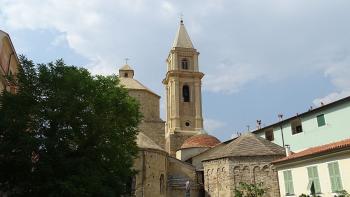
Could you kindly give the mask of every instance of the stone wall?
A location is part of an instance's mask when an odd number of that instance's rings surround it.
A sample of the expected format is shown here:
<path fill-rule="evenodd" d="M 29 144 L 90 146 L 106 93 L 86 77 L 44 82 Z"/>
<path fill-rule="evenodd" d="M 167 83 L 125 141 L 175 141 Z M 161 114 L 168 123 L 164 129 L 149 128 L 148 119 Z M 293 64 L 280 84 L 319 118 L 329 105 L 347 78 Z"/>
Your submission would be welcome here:
<path fill-rule="evenodd" d="M 140 110 L 143 115 L 143 120 L 146 121 L 158 121 L 160 120 L 159 101 L 160 97 L 154 94 L 153 94 L 146 90 L 141 90 L 129 89 L 128 91 L 130 96 L 137 99 L 139 101 L 140 105 Z"/>
<path fill-rule="evenodd" d="M 233 196 L 232 191 L 232 187 L 230 171 L 230 164 L 229 159 L 218 159 L 220 160 L 215 160 L 203 163 L 204 167 L 204 184 L 206 195 L 206 196 L 217 197 L 226 197 Z"/>
<path fill-rule="evenodd" d="M 129 89 L 129 95 L 139 101 L 140 105 L 140 110 L 143 116 L 143 119 L 139 126 L 140 131 L 144 133 L 158 145 L 163 148 L 164 148 L 165 140 L 165 122 L 160 118 L 159 107 L 159 99 L 161 98 L 151 93 L 146 90 L 139 90 Z"/>
<path fill-rule="evenodd" d="M 162 148 L 164 149 L 165 147 L 165 122 L 161 120 L 159 121 L 142 121 L 139 126 L 140 131 L 141 131 L 151 139 L 158 145 Z"/>
<path fill-rule="evenodd" d="M 203 188 L 202 185 L 198 184 L 198 178 L 194 166 L 171 157 L 169 157 L 168 162 L 169 160 L 168 167 L 168 195 L 166 196 L 173 197 L 178 197 L 185 196 L 186 188 L 186 182 L 189 181 L 190 185 L 190 196 L 193 197 L 198 197 L 200 192 Z"/>
<path fill-rule="evenodd" d="M 0 31 L 0 93 L 6 89 L 8 91 L 15 92 L 15 88 L 14 87 L 10 87 L 5 78 L 5 76 L 10 75 L 16 75 L 18 72 L 18 67 L 19 63 L 15 53 L 15 49 L 12 46 L 11 40 L 10 39 L 4 32 Z"/>
<path fill-rule="evenodd" d="M 134 168 L 137 172 L 134 181 L 135 196 L 137 197 L 152 196 L 156 196 L 163 197 L 167 196 L 167 168 L 168 160 L 167 155 L 164 151 L 148 150 L 140 150 L 138 156 L 134 162 Z"/>
<path fill-rule="evenodd" d="M 239 185 L 240 182 L 251 183 L 257 184 L 262 182 L 264 187 L 267 188 L 267 192 L 266 197 L 279 197 L 279 192 L 277 172 L 274 166 L 270 162 L 278 158 L 274 156 L 255 156 L 253 157 L 237 157 L 217 159 L 217 160 L 206 161 L 203 163 L 204 169 L 204 173 L 205 187 L 206 195 L 212 197 L 233 197 L 235 188 Z"/>
<path fill-rule="evenodd" d="M 174 132 L 176 133 L 171 133 L 166 136 L 165 139 L 165 149 L 171 156 L 176 157 L 176 151 L 179 150 L 185 140 L 194 135 L 194 133 L 186 132 Z"/>
<path fill-rule="evenodd" d="M 197 170 L 203 170 L 203 165 L 202 161 L 207 158 L 208 158 L 209 155 L 214 154 L 212 153 L 218 150 L 216 149 L 220 149 L 218 148 L 224 146 L 227 144 L 222 143 L 218 145 L 214 148 L 210 148 L 212 149 L 207 150 L 202 153 L 191 158 L 192 160 L 192 165 L 196 167 Z"/>
<path fill-rule="evenodd" d="M 138 156 L 135 160 L 133 169 L 137 170 L 137 173 L 133 181 L 134 193 L 136 197 L 151 197 L 155 196 L 164 197 L 172 197 L 185 196 L 186 188 L 186 182 L 189 181 L 191 190 L 190 191 L 191 197 L 198 197 L 199 194 L 203 187 L 199 182 L 197 174 L 194 167 L 189 164 L 168 156 L 164 151 L 159 151 L 151 149 L 140 149 Z"/>

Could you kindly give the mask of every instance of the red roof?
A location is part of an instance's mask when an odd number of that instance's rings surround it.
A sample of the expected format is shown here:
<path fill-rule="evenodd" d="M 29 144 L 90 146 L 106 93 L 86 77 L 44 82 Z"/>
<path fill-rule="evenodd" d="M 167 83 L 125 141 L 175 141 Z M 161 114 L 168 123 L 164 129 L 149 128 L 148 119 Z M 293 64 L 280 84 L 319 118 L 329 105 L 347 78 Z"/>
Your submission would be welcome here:
<path fill-rule="evenodd" d="M 332 143 L 314 147 L 301 151 L 297 153 L 291 154 L 290 156 L 279 159 L 272 162 L 273 163 L 279 163 L 284 161 L 288 161 L 300 158 L 307 157 L 313 155 L 321 154 L 323 153 L 337 151 L 345 149 L 350 148 L 350 138 L 344 140 Z"/>
<path fill-rule="evenodd" d="M 182 146 L 181 145 L 181 149 L 190 148 L 207 147 L 213 147 L 220 143 L 220 139 L 219 141 L 216 137 L 206 134 L 198 134 L 200 135 L 195 135 L 185 140 Z"/>

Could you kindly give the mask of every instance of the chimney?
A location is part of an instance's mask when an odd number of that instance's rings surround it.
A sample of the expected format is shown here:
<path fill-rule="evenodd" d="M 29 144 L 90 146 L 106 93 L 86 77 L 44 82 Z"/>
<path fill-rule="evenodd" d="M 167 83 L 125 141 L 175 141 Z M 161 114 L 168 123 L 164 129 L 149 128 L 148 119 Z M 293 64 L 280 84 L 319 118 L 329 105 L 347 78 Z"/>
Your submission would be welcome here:
<path fill-rule="evenodd" d="M 257 129 L 261 129 L 261 120 L 256 120 L 257 124 Z"/>
<path fill-rule="evenodd" d="M 285 152 L 287 157 L 291 155 L 290 145 L 285 145 Z"/>

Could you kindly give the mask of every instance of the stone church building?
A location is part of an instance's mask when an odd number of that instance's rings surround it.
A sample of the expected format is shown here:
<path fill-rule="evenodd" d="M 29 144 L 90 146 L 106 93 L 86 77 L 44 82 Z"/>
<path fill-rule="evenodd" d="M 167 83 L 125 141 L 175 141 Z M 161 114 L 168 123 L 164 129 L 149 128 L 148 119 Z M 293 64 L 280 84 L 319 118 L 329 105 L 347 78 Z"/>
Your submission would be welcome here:
<path fill-rule="evenodd" d="M 204 75 L 199 68 L 198 60 L 199 52 L 195 49 L 182 20 L 181 21 L 175 39 L 166 60 L 167 68 L 163 82 L 166 92 L 166 122 L 160 118 L 159 96 L 135 79 L 135 71 L 128 65 L 124 65 L 119 71 L 120 84 L 129 90 L 129 95 L 137 99 L 140 103 L 140 109 L 143 114 L 143 120 L 139 127 L 140 132 L 137 137 L 137 144 L 139 148 L 139 153 L 134 163 L 134 169 L 139 173 L 132 179 L 131 190 L 131 196 L 143 197 L 170 196 L 168 197 L 189 196 L 193 197 L 202 196 L 234 196 L 234 190 L 239 182 L 255 183 L 263 182 L 268 189 L 266 196 L 274 197 L 279 195 L 279 191 L 276 171 L 271 164 L 271 161 L 284 156 L 283 148 L 253 134 L 245 134 L 235 139 L 229 140 L 221 143 L 216 137 L 207 134 L 204 130 L 202 112 L 201 81 Z"/>

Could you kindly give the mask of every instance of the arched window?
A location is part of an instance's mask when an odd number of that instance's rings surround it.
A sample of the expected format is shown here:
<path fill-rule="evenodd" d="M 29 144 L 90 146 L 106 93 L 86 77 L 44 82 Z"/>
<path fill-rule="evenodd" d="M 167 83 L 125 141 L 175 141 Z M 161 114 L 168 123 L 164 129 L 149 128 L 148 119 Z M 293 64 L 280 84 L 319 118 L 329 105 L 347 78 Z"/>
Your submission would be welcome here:
<path fill-rule="evenodd" d="M 187 59 L 185 58 L 181 60 L 181 65 L 182 69 L 187 70 L 189 69 L 189 63 Z"/>
<path fill-rule="evenodd" d="M 186 102 L 190 102 L 190 93 L 189 86 L 188 85 L 184 85 L 183 88 L 182 93 L 183 97 L 183 101 Z"/>
<path fill-rule="evenodd" d="M 135 195 L 136 185 L 136 176 L 131 176 L 133 177 L 129 177 L 129 179 L 126 183 L 125 187 L 127 194 L 131 195 L 129 196 L 133 196 Z"/>
<path fill-rule="evenodd" d="M 124 77 L 128 77 L 128 73 L 124 73 Z"/>
<path fill-rule="evenodd" d="M 164 176 L 162 173 L 159 180 L 160 182 L 160 194 L 164 193 L 165 189 L 164 191 L 165 188 L 164 187 Z"/>

